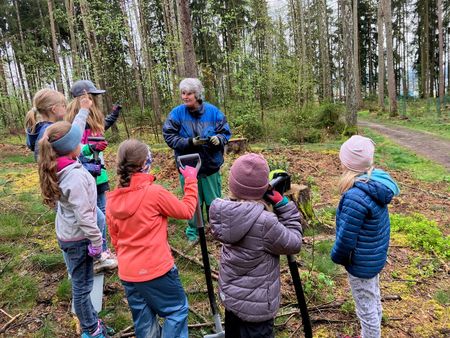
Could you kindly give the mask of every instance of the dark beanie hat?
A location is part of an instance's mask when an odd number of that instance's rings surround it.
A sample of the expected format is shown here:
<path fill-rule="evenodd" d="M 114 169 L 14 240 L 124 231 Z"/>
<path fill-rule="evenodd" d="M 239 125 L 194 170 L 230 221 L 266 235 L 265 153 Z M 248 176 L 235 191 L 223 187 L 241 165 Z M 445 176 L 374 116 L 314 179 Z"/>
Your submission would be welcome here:
<path fill-rule="evenodd" d="M 267 162 L 262 155 L 251 153 L 239 157 L 233 164 L 230 170 L 229 179 L 229 188 L 230 190 L 236 198 L 252 200 L 261 199 L 268 188 L 269 180 L 269 168 Z"/>

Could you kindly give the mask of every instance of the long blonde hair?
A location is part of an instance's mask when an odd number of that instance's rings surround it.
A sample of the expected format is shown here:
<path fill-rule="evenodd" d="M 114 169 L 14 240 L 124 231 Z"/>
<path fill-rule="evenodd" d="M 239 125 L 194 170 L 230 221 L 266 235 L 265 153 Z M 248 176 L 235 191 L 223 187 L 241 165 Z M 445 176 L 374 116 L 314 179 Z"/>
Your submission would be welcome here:
<path fill-rule="evenodd" d="M 43 203 L 53 208 L 61 196 L 61 192 L 59 187 L 57 175 L 57 157 L 59 156 L 52 147 L 51 143 L 59 139 L 63 136 L 68 133 L 71 127 L 70 122 L 62 121 L 53 124 L 46 129 L 44 136 L 39 142 L 39 148 L 38 167 L 40 182 L 41 194 L 43 199 Z"/>
<path fill-rule="evenodd" d="M 35 93 L 33 100 L 33 106 L 27 113 L 25 119 L 25 127 L 34 134 L 35 130 L 35 127 L 38 122 L 49 120 L 52 113 L 52 109 L 55 105 L 60 104 L 65 104 L 67 103 L 66 99 L 63 94 L 55 90 L 48 88 L 44 88 Z"/>
<path fill-rule="evenodd" d="M 119 146 L 116 160 L 117 164 L 118 186 L 121 187 L 128 187 L 130 183 L 132 175 L 140 170 L 144 164 L 146 160 L 149 150 L 147 145 L 135 139 L 130 139 L 122 142 Z"/>
<path fill-rule="evenodd" d="M 341 176 L 339 180 L 338 186 L 340 194 L 343 194 L 348 190 L 354 185 L 356 181 L 363 181 L 362 179 L 358 179 L 358 177 L 362 175 L 367 174 L 369 179 L 374 167 L 372 167 L 366 172 L 359 172 L 351 170 L 347 168 L 344 168 L 344 171 Z"/>
<path fill-rule="evenodd" d="M 90 109 L 90 113 L 87 119 L 87 123 L 91 130 L 93 135 L 100 135 L 104 133 L 104 121 L 105 117 L 99 107 L 98 103 L 96 99 L 98 97 L 91 94 L 88 94 L 93 103 Z M 73 99 L 69 104 L 67 108 L 68 112 L 65 117 L 65 120 L 72 123 L 76 115 L 80 109 L 80 102 L 83 97 L 84 96 L 80 96 Z"/>

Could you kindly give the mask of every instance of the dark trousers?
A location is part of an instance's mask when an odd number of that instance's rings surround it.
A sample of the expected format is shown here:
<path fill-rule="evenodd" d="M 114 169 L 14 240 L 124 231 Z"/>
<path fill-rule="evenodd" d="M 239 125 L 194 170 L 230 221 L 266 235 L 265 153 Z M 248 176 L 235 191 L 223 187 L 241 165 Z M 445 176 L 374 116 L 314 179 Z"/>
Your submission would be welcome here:
<path fill-rule="evenodd" d="M 274 338 L 274 320 L 272 319 L 266 321 L 260 322 L 248 322 L 244 321 L 229 311 L 227 309 L 225 312 L 225 338 Z"/>

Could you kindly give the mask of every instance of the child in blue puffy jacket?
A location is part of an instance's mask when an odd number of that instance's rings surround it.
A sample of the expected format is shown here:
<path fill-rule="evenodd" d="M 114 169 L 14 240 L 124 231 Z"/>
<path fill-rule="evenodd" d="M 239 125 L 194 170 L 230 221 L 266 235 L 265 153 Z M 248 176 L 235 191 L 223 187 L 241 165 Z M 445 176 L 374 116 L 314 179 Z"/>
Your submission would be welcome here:
<path fill-rule="evenodd" d="M 356 313 L 360 321 L 363 338 L 381 337 L 381 327 L 382 311 L 379 281 L 379 274 L 386 262 L 390 236 L 390 224 L 388 206 L 394 196 L 399 194 L 399 189 L 396 183 L 387 173 L 380 169 L 374 169 L 373 164 L 375 145 L 371 139 L 357 135 L 354 135 L 341 146 L 339 157 L 341 161 L 343 172 L 339 182 L 339 189 L 342 196 L 336 212 L 336 239 L 330 256 L 334 262 L 344 266 L 348 273 L 349 282 L 355 303 Z"/>

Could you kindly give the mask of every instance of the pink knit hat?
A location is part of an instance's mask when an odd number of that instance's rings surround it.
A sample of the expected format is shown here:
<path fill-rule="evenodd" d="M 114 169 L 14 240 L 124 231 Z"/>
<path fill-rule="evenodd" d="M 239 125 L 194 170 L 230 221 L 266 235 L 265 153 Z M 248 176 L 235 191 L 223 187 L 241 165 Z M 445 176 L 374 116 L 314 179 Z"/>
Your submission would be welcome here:
<path fill-rule="evenodd" d="M 369 138 L 358 135 L 354 135 L 341 145 L 339 156 L 341 162 L 345 167 L 353 171 L 360 172 L 366 172 L 372 167 L 375 147 L 375 143 Z"/>
<path fill-rule="evenodd" d="M 261 199 L 268 188 L 269 180 L 269 168 L 267 162 L 262 155 L 251 153 L 239 157 L 233 164 L 230 170 L 229 179 L 228 181 L 230 190 L 236 198 L 254 200 Z"/>

